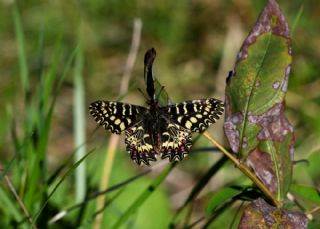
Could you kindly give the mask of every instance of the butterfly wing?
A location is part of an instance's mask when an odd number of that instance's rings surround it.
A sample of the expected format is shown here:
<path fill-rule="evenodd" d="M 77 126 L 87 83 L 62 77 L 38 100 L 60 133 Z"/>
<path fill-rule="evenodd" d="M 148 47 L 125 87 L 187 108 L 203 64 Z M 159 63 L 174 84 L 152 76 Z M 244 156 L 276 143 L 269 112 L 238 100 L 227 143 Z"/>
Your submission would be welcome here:
<path fill-rule="evenodd" d="M 97 101 L 92 103 L 89 108 L 91 114 L 94 118 L 96 122 L 112 133 L 119 134 L 123 131 L 125 131 L 126 138 L 125 139 L 126 148 L 132 159 L 138 164 L 144 163 L 149 165 L 149 161 L 156 161 L 156 152 L 153 146 L 152 140 L 145 126 L 145 122 L 146 118 L 149 114 L 147 109 L 145 107 L 134 105 L 119 102 Z"/>
<path fill-rule="evenodd" d="M 118 102 L 101 101 L 97 101 L 90 104 L 89 108 L 90 114 L 94 117 L 95 121 L 105 128 L 107 130 L 115 134 L 119 134 L 123 131 L 136 124 L 140 117 L 148 111 L 145 107 L 134 105 Z"/>
<path fill-rule="evenodd" d="M 131 159 L 135 161 L 135 162 L 140 165 L 142 161 L 144 164 L 149 165 L 149 161 L 156 161 L 156 152 L 152 138 L 152 137 L 154 137 L 149 135 L 153 133 L 148 133 L 144 121 L 144 119 L 126 130 L 125 133 L 126 134 L 125 143 L 127 146 L 127 150 L 129 154 L 130 152 Z"/>
<path fill-rule="evenodd" d="M 180 161 L 189 153 L 189 149 L 191 148 L 192 144 L 192 140 L 191 131 L 169 121 L 166 121 L 165 125 L 162 125 L 166 128 L 163 130 L 161 130 L 161 146 L 160 151 L 162 154 L 162 159 L 167 158 L 171 161 L 177 160 Z"/>
<path fill-rule="evenodd" d="M 161 148 L 162 158 L 169 158 L 170 161 L 175 160 L 181 160 L 188 154 L 192 144 L 192 137 L 191 132 L 201 132 L 207 129 L 209 125 L 216 122 L 216 121 L 223 112 L 224 106 L 222 101 L 214 99 L 204 99 L 200 100 L 194 100 L 170 105 L 160 108 L 160 114 L 161 112 L 165 124 L 161 125 L 167 127 L 161 131 Z"/>
<path fill-rule="evenodd" d="M 161 107 L 162 112 L 168 114 L 170 120 L 180 126 L 193 132 L 202 132 L 208 128 L 212 124 L 216 122 L 223 113 L 224 109 L 224 105 L 222 101 L 212 98 L 207 99 L 195 100 L 169 105 L 170 106 Z"/>

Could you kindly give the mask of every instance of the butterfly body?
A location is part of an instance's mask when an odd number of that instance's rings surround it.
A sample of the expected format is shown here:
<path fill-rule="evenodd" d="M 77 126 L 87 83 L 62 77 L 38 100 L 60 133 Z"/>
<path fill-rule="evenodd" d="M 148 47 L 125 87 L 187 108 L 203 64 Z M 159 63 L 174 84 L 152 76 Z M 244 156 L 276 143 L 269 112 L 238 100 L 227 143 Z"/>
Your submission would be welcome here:
<path fill-rule="evenodd" d="M 156 161 L 159 154 L 162 159 L 167 158 L 171 161 L 176 160 L 182 160 L 189 152 L 192 145 L 192 132 L 201 132 L 207 129 L 209 125 L 215 122 L 223 112 L 224 108 L 223 102 L 214 98 L 187 101 L 175 104 L 160 106 L 157 100 L 153 83 L 152 64 L 155 57 L 155 51 L 152 49 L 146 53 L 145 60 L 145 73 L 147 85 L 147 91 L 150 98 L 148 102 L 149 108 L 141 106 L 125 103 L 105 101 L 98 101 L 91 103 L 89 109 L 96 122 L 112 133 L 119 134 L 124 131 L 126 148 L 132 159 L 138 164 L 142 162 L 147 165 L 152 161 Z"/>

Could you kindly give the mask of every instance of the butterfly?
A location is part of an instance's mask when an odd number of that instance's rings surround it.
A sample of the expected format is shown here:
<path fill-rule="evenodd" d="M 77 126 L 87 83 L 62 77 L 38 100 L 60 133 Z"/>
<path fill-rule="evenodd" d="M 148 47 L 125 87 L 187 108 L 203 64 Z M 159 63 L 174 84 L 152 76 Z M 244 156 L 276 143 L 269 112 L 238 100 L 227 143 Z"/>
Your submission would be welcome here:
<path fill-rule="evenodd" d="M 223 113 L 224 109 L 224 103 L 217 99 L 212 98 L 186 101 L 179 103 L 160 106 L 155 94 L 154 81 L 152 66 L 156 53 L 154 47 L 145 53 L 145 75 L 147 86 L 147 92 L 150 98 L 147 103 L 149 107 L 145 107 L 121 102 L 103 101 L 99 100 L 90 104 L 89 109 L 96 122 L 112 133 L 117 134 L 125 133 L 125 139 L 126 149 L 130 155 L 131 159 L 140 165 L 142 161 L 143 164 L 150 165 L 150 161 L 156 161 L 158 155 L 161 155 L 161 159 L 167 158 L 171 161 L 181 161 L 189 152 L 192 145 L 192 132 L 204 132 L 211 124 L 216 122 Z"/>

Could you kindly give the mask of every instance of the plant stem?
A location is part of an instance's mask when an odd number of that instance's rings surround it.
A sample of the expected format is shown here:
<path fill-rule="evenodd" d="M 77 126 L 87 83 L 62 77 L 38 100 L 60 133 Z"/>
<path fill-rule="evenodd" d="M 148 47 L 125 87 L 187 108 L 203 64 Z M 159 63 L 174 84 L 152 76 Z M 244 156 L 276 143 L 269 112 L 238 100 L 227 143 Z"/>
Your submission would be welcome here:
<path fill-rule="evenodd" d="M 8 175 L 4 175 L 4 179 L 7 184 L 8 187 L 11 192 L 14 196 L 22 210 L 30 224 L 30 227 L 34 228 L 32 229 L 37 229 L 37 227 L 32 218 L 26 207 L 21 199 L 17 193 Z M 3 168 L 1 164 L 0 165 L 0 170 L 2 173 L 3 169 Z"/>
<path fill-rule="evenodd" d="M 129 53 L 125 67 L 124 73 L 122 77 L 119 94 L 120 97 L 123 94 L 128 90 L 128 86 L 131 75 L 132 70 L 135 62 L 138 50 L 140 43 L 142 23 L 140 19 L 135 19 L 134 22 L 133 34 L 130 52 Z M 104 164 L 102 177 L 99 189 L 101 191 L 105 190 L 108 186 L 111 173 L 114 159 L 115 155 L 116 147 L 120 138 L 119 135 L 112 135 L 109 142 L 109 146 L 107 150 L 107 155 Z M 96 216 L 94 224 L 94 229 L 98 229 L 102 228 L 103 213 L 101 213 Z M 104 206 L 105 201 L 105 197 L 104 195 L 97 198 L 96 211 L 99 212 Z"/>
<path fill-rule="evenodd" d="M 279 208 L 282 204 L 277 200 L 269 190 L 261 181 L 250 169 L 249 167 L 235 157 L 229 152 L 221 145 L 215 140 L 213 139 L 209 133 L 210 132 L 204 131 L 203 134 L 208 140 L 218 148 L 233 162 L 236 167 L 238 167 L 241 172 L 251 179 L 256 186 L 272 201 L 275 206 Z"/>
<path fill-rule="evenodd" d="M 79 28 L 79 44 L 76 55 L 75 60 L 74 83 L 74 94 L 73 109 L 74 125 L 75 139 L 74 137 L 75 144 L 75 148 L 77 148 L 75 155 L 75 162 L 79 161 L 79 160 L 85 156 L 86 152 L 86 145 L 82 143 L 86 142 L 85 131 L 85 101 L 83 75 L 83 65 L 84 59 L 82 43 L 82 22 Z M 86 163 L 84 160 L 83 163 L 78 166 L 75 173 L 76 177 L 75 182 L 76 190 L 75 188 L 76 194 L 76 202 L 80 202 L 84 200 L 86 193 Z"/>

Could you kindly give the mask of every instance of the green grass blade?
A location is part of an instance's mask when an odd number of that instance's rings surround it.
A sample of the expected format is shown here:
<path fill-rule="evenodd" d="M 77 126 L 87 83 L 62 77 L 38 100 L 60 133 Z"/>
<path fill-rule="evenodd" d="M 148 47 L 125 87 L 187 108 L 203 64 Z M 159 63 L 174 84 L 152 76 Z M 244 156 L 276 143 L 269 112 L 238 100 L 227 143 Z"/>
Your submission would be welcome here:
<path fill-rule="evenodd" d="M 174 225 L 182 212 L 188 204 L 192 202 L 203 189 L 205 186 L 209 181 L 223 166 L 228 160 L 227 161 L 227 157 L 223 156 L 225 157 L 220 158 L 207 172 L 207 173 L 202 176 L 199 181 L 193 188 L 183 205 L 179 208 L 177 212 L 171 221 L 170 225 Z"/>
<path fill-rule="evenodd" d="M 139 197 L 135 200 L 131 206 L 129 206 L 127 210 L 123 213 L 112 228 L 119 228 L 123 223 L 127 222 L 128 219 L 130 215 L 134 214 L 139 207 L 149 198 L 157 187 L 164 181 L 167 176 L 173 169 L 177 164 L 178 163 L 173 163 L 160 174 L 147 188 L 147 189 L 142 192 Z"/>
<path fill-rule="evenodd" d="M 67 177 L 85 160 L 89 155 L 95 151 L 93 150 L 91 150 L 78 161 L 70 167 L 68 171 L 67 171 L 53 188 L 49 195 L 48 196 L 47 200 L 46 200 L 37 214 L 35 215 L 34 219 L 35 223 L 37 219 L 40 215 L 46 206 L 49 201 L 51 197 L 55 192 L 57 189 L 65 179 Z"/>
<path fill-rule="evenodd" d="M 231 200 L 234 197 L 238 195 L 244 191 L 241 189 L 236 189 L 231 187 L 227 187 L 221 189 L 212 195 L 208 203 L 207 210 L 206 208 L 206 213 L 209 214 L 211 213 L 221 205 L 226 202 Z"/>
<path fill-rule="evenodd" d="M 224 165 L 228 160 L 227 157 L 223 156 L 210 168 L 204 176 L 202 176 L 198 183 L 194 186 L 190 194 L 185 202 L 183 206 L 185 206 L 190 202 L 195 199 L 198 194 L 202 191 L 205 186 L 209 181 Z"/>
<path fill-rule="evenodd" d="M 6 192 L 0 185 L 0 209 L 2 209 L 1 211 L 13 217 L 14 220 L 18 222 L 22 220 L 23 219 L 23 215 L 20 212 L 18 208 L 17 210 L 16 204 L 12 201 L 8 195 L 9 192 Z M 23 223 L 23 228 L 27 228 L 28 227 L 24 224 Z M 5 217 L 3 214 L 1 217 Z M 4 226 L 3 224 L 2 226 Z"/>
<path fill-rule="evenodd" d="M 56 79 L 60 65 L 59 64 L 62 48 L 62 35 L 60 34 L 57 38 L 57 39 L 53 55 L 52 56 L 50 61 L 51 63 L 48 70 L 45 75 L 44 79 L 43 86 L 43 93 L 41 97 L 42 99 L 42 103 L 44 104 L 48 104 L 48 97 L 52 95 L 52 91 L 53 91 L 55 87 Z"/>
<path fill-rule="evenodd" d="M 304 10 L 304 5 L 301 5 L 297 14 L 291 27 L 292 28 L 291 31 L 291 35 L 292 37 L 294 33 L 301 18 L 302 14 Z"/>
<path fill-rule="evenodd" d="M 92 201 L 95 200 L 98 196 L 108 194 L 115 191 L 118 191 L 118 193 L 110 199 L 108 199 L 106 204 L 109 205 L 111 204 L 112 200 L 116 199 L 122 192 L 124 189 L 126 185 L 128 185 L 136 180 L 141 178 L 147 174 L 151 172 L 151 170 L 146 170 L 146 171 L 139 173 L 139 174 L 127 179 L 127 180 L 121 182 L 105 190 L 96 193 L 85 198 L 85 200 L 57 213 L 50 221 L 54 222 L 59 220 L 71 212 L 79 208 L 89 204 L 91 200 Z M 96 212 L 95 215 L 97 214 Z"/>
<path fill-rule="evenodd" d="M 56 91 L 55 92 L 57 93 L 61 87 L 67 75 L 67 74 L 69 71 L 75 58 L 78 51 L 78 47 L 76 47 L 71 54 L 66 64 L 63 72 L 61 77 L 58 81 L 58 83 L 56 87 Z"/>
<path fill-rule="evenodd" d="M 23 29 L 19 12 L 17 5 L 16 3 L 13 8 L 13 17 L 15 29 L 16 37 L 16 41 L 18 52 L 18 59 L 19 63 L 20 75 L 22 86 L 23 94 L 25 94 L 30 91 L 29 90 L 30 88 L 28 76 L 28 70 L 27 59 L 25 51 L 25 46 Z"/>

